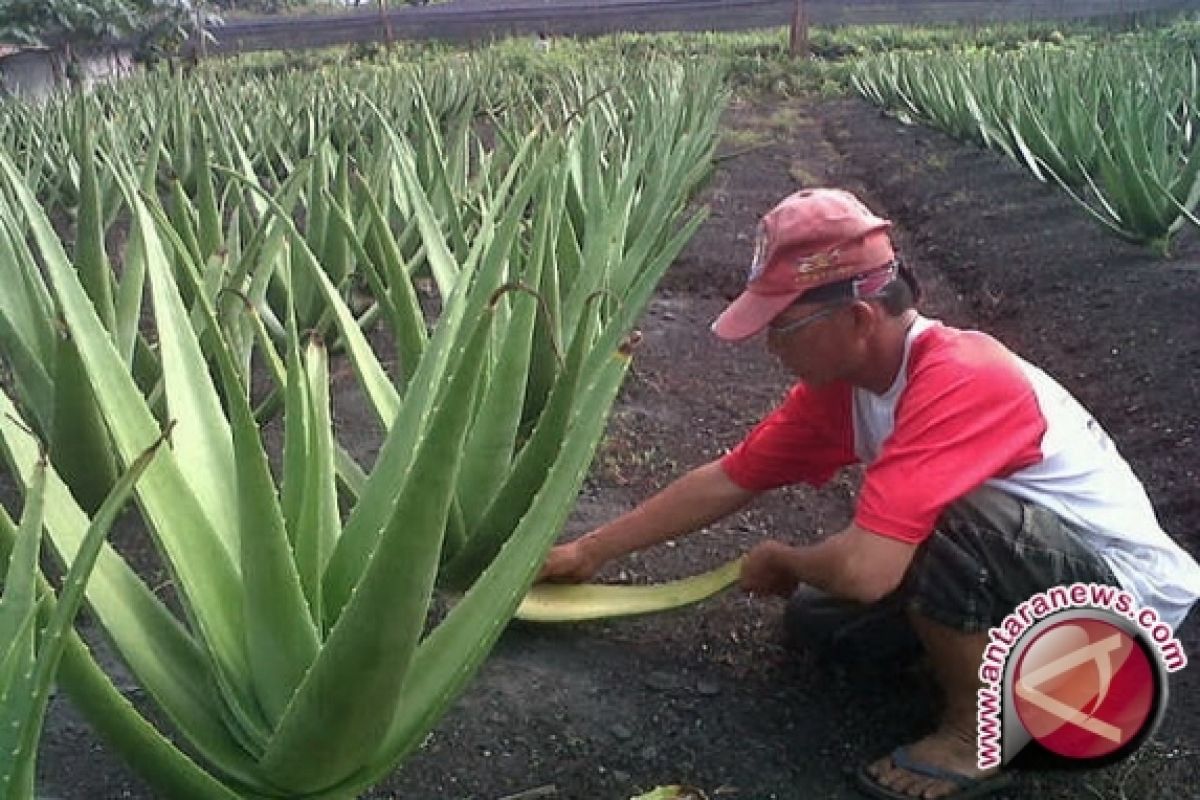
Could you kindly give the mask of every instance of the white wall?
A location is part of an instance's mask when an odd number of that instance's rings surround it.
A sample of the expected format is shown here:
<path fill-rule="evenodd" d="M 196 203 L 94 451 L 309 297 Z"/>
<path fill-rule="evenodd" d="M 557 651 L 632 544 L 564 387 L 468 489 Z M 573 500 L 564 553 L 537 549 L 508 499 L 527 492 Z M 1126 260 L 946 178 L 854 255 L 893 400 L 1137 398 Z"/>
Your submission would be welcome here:
<path fill-rule="evenodd" d="M 0 85 L 8 92 L 27 99 L 42 99 L 50 94 L 56 86 L 53 61 L 50 51 L 29 49 L 17 52 L 0 59 Z"/>
<path fill-rule="evenodd" d="M 44 49 L 25 49 L 0 58 L 0 87 L 10 93 L 27 99 L 38 100 L 45 99 L 57 89 L 66 88 L 66 71 L 61 52 Z M 110 49 L 79 54 L 79 64 L 84 88 L 89 89 L 100 83 L 111 81 L 131 74 L 136 68 L 129 51 Z"/>
<path fill-rule="evenodd" d="M 130 51 L 113 49 L 91 53 L 81 57 L 81 67 L 85 88 L 89 89 L 96 85 L 129 76 L 134 72 L 136 68 Z"/>

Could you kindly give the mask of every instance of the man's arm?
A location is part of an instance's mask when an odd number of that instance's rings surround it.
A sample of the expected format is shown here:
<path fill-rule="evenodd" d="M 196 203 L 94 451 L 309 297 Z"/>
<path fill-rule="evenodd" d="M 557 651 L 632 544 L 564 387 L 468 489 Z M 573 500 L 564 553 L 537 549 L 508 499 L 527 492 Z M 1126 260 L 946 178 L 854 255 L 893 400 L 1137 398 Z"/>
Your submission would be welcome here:
<path fill-rule="evenodd" d="M 696 531 L 740 509 L 759 493 L 739 487 L 728 477 L 717 459 L 685 474 L 629 512 L 581 537 L 552 549 L 539 577 L 543 580 L 578 581 L 588 580 L 606 562 L 652 545 Z"/>
<path fill-rule="evenodd" d="M 809 584 L 838 597 L 868 603 L 877 601 L 899 587 L 916 551 L 917 545 L 874 533 L 853 523 L 844 530 L 813 544 L 793 547 L 777 541 L 765 541 L 752 549 L 742 567 L 740 584 L 748 592 L 790 596 L 800 582 Z"/>

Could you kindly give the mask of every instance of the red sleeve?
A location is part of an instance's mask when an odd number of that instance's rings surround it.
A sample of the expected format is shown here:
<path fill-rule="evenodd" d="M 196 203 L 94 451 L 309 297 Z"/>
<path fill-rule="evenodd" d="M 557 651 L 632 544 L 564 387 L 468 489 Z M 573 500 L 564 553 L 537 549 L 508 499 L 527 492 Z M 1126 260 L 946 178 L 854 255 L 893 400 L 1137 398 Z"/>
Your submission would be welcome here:
<path fill-rule="evenodd" d="M 918 544 L 930 534 L 944 508 L 993 477 L 1002 477 L 1042 460 L 1040 444 L 1047 427 L 1033 387 L 1009 352 L 985 335 L 962 333 L 955 347 L 927 355 L 918 351 L 923 341 L 914 342 L 907 385 L 897 405 L 894 432 L 884 443 L 879 456 L 867 469 L 854 520 L 861 527 L 886 536 Z"/>
<path fill-rule="evenodd" d="M 761 491 L 801 482 L 818 486 L 828 481 L 838 469 L 857 460 L 854 454 L 851 415 L 851 390 L 848 384 L 834 384 L 817 390 L 798 383 L 791 391 L 785 402 L 755 427 L 744 440 L 722 459 L 721 466 L 733 482 L 748 490 Z"/>

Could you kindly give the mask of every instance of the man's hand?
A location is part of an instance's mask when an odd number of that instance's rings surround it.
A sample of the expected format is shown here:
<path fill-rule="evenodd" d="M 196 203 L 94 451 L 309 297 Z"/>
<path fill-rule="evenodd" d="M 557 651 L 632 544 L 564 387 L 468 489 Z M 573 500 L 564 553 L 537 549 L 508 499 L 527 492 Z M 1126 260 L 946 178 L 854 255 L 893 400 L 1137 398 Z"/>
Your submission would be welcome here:
<path fill-rule="evenodd" d="M 867 603 L 877 602 L 900 585 L 917 549 L 917 544 L 880 535 L 851 523 L 846 529 L 815 543 L 792 547 L 777 541 L 765 541 L 751 550 L 741 568 L 741 586 L 746 592 L 789 596 L 800 583 L 809 584 L 836 597 Z"/>
<path fill-rule="evenodd" d="M 631 511 L 575 540 L 552 548 L 538 578 L 543 581 L 580 582 L 590 579 L 605 563 L 656 544 L 688 534 L 724 517 L 748 503 L 757 493 L 740 487 L 727 476 L 718 459 L 690 471 Z"/>
<path fill-rule="evenodd" d="M 536 580 L 567 583 L 575 583 L 584 582 L 592 578 L 602 565 L 603 561 L 594 556 L 584 540 L 587 537 L 581 537 L 564 544 L 552 547 Z"/>
<path fill-rule="evenodd" d="M 774 540 L 768 540 L 758 544 L 747 554 L 741 568 L 740 587 L 747 593 L 788 597 L 795 591 L 800 579 L 795 571 L 792 562 L 796 552 L 794 548 Z"/>

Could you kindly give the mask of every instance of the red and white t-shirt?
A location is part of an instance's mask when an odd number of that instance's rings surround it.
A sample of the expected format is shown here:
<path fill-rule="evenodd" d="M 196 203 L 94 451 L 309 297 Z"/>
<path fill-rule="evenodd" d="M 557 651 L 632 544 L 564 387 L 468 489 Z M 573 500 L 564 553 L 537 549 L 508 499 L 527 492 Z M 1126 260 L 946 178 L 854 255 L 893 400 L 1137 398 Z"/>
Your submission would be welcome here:
<path fill-rule="evenodd" d="M 841 382 L 816 389 L 798 383 L 781 406 L 760 423 L 721 463 L 729 478 L 745 489 L 765 490 L 793 483 L 823 484 L 840 468 L 857 462 L 867 465 L 854 520 L 863 529 L 917 544 L 930 534 L 946 506 L 985 483 L 1046 507 L 1088 533 L 1091 543 L 1126 589 L 1157 610 L 1164 621 L 1176 627 L 1200 594 L 1200 566 L 1162 531 L 1143 487 L 1102 428 L 1081 405 L 1054 380 L 982 332 L 957 330 L 919 316 L 907 335 L 903 364 L 892 386 L 882 396 Z"/>

